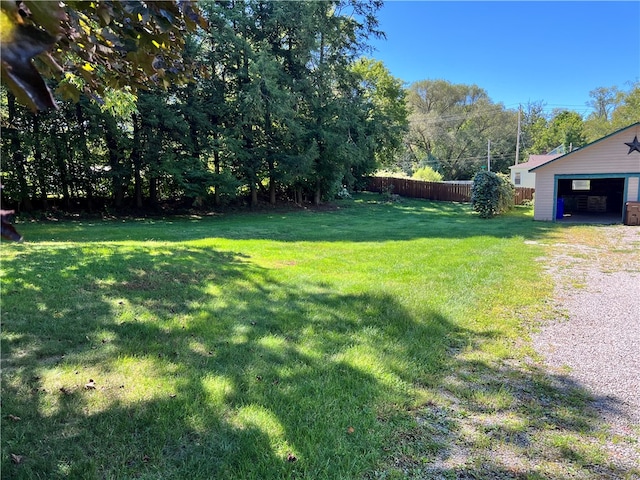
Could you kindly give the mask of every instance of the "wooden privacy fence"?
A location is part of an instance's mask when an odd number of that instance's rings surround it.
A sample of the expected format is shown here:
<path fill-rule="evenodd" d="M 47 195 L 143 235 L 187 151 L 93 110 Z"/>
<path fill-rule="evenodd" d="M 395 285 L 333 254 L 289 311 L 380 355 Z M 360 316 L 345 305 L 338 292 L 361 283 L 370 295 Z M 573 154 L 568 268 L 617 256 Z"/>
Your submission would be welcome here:
<path fill-rule="evenodd" d="M 520 187 L 516 186 L 515 189 L 514 205 L 522 205 L 527 202 L 532 202 L 534 198 L 535 189 L 528 187 Z"/>
<path fill-rule="evenodd" d="M 412 198 L 419 198 L 440 201 L 465 202 L 471 202 L 472 183 L 461 183 L 429 182 L 402 178 L 382 177 L 372 177 L 366 189 L 373 192 L 391 192 L 389 193 Z M 516 187 L 516 194 L 514 200 L 515 205 L 520 205 L 528 201 L 533 200 L 534 188 Z"/>

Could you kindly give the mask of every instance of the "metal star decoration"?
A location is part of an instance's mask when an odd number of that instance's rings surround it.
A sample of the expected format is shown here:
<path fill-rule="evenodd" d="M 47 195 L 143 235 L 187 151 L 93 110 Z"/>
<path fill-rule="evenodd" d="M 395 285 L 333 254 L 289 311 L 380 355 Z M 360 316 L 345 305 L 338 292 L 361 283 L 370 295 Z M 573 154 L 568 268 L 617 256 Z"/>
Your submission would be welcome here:
<path fill-rule="evenodd" d="M 638 139 L 637 134 L 634 138 L 633 142 L 628 142 L 630 143 L 625 142 L 625 146 L 626 145 L 630 147 L 628 154 L 632 153 L 634 151 L 638 151 L 640 154 L 640 142 Z"/>

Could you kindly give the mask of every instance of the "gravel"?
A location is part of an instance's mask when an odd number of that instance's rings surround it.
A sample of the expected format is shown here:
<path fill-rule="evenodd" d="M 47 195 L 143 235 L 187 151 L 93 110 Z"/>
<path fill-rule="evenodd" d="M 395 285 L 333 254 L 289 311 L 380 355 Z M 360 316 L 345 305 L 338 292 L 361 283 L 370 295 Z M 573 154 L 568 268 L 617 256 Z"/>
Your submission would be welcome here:
<path fill-rule="evenodd" d="M 618 225 L 594 227 L 595 237 L 566 232 L 572 243 L 552 245 L 547 259 L 549 271 L 554 279 L 556 307 L 560 318 L 546 324 L 533 339 L 534 347 L 542 356 L 549 370 L 557 375 L 562 375 L 584 387 L 593 397 L 592 405 L 610 428 L 611 436 L 622 435 L 640 446 L 640 228 Z M 631 464 L 638 462 L 638 448 L 620 449 L 611 443 L 616 455 L 626 457 L 622 463 Z"/>

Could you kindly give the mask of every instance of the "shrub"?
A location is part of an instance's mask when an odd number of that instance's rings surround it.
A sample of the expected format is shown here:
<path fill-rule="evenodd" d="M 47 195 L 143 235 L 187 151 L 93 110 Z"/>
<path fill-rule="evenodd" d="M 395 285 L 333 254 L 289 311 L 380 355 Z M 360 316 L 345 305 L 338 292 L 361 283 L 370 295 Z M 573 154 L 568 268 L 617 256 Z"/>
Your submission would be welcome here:
<path fill-rule="evenodd" d="M 412 176 L 413 179 L 422 180 L 430 182 L 439 182 L 443 180 L 443 176 L 432 168 L 428 166 L 426 166 L 416 170 Z"/>
<path fill-rule="evenodd" d="M 506 175 L 491 172 L 481 171 L 476 174 L 472 188 L 471 202 L 474 210 L 479 213 L 481 218 L 490 218 L 510 210 L 514 204 L 515 188 Z"/>
<path fill-rule="evenodd" d="M 499 193 L 499 213 L 507 212 L 514 208 L 515 200 L 515 187 L 511 181 L 508 175 L 498 173 L 497 175 L 500 180 Z"/>

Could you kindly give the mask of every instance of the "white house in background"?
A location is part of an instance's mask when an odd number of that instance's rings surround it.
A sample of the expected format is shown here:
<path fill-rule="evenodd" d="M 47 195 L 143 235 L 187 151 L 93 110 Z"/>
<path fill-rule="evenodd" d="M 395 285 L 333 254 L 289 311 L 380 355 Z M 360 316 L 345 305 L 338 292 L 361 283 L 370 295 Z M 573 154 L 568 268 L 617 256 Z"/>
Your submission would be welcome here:
<path fill-rule="evenodd" d="M 587 220 L 596 216 L 608 215 L 622 222 L 625 211 L 626 202 L 640 202 L 640 121 L 593 142 L 579 149 L 540 164 L 530 169 L 529 173 L 535 174 L 535 195 L 534 219 L 548 221 L 560 220 L 570 215 L 586 216 Z"/>
<path fill-rule="evenodd" d="M 511 173 L 511 182 L 517 187 L 535 188 L 535 173 L 531 173 L 530 169 L 534 168 L 542 164 L 552 160 L 562 155 L 563 154 L 555 153 L 557 154 L 535 155 L 530 155 L 527 162 L 514 165 L 510 167 Z"/>

